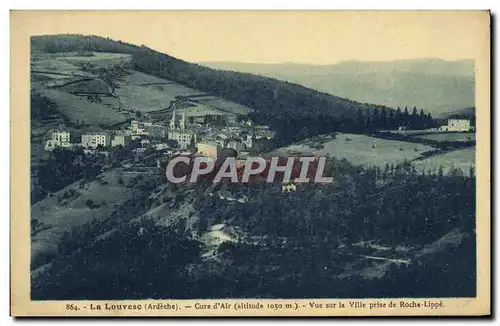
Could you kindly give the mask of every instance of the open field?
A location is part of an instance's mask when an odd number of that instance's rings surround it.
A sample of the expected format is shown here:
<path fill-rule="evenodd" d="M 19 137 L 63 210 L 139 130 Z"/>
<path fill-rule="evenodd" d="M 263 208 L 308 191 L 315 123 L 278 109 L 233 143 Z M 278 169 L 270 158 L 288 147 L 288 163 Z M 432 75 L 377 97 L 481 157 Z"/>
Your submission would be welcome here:
<path fill-rule="evenodd" d="M 145 74 L 138 71 L 132 70 L 128 70 L 129 74 L 126 75 L 121 78 L 121 82 L 132 85 L 141 86 L 155 84 L 175 84 L 174 82 L 156 77 L 151 75 Z M 185 87 L 185 92 L 187 93 L 192 89 Z M 178 85 L 181 87 L 183 86 Z"/>
<path fill-rule="evenodd" d="M 214 98 L 216 99 L 204 100 L 197 100 L 197 102 L 207 105 L 226 112 L 233 113 L 239 115 L 246 115 L 254 110 L 252 110 L 252 109 L 240 104 L 228 101 L 224 99 L 220 98 Z"/>
<path fill-rule="evenodd" d="M 79 81 L 73 81 L 66 84 L 55 86 L 59 91 L 70 93 L 86 93 L 91 94 L 95 93 L 102 94 L 110 94 L 108 87 L 104 83 L 100 81 L 95 79 Z"/>
<path fill-rule="evenodd" d="M 80 68 L 66 61 L 54 58 L 39 58 L 41 59 L 36 59 L 31 62 L 31 70 L 43 70 L 57 72 L 71 72 L 80 71 Z"/>
<path fill-rule="evenodd" d="M 463 133 L 452 133 L 449 132 L 445 133 L 435 133 L 415 136 L 415 138 L 424 139 L 434 140 L 439 141 L 454 141 L 452 142 L 460 141 L 458 142 L 474 141 L 475 139 L 475 133 L 471 133 L 467 132 Z"/>
<path fill-rule="evenodd" d="M 129 75 L 123 77 L 117 82 L 118 86 L 115 90 L 115 94 L 120 97 L 123 103 L 129 107 L 142 112 L 147 112 L 159 110 L 167 108 L 174 99 L 178 96 L 184 96 L 201 94 L 201 92 L 183 86 L 169 81 L 135 71 L 131 71 Z"/>
<path fill-rule="evenodd" d="M 71 94 L 50 89 L 45 89 L 41 94 L 56 104 L 56 110 L 63 114 L 67 119 L 73 123 L 75 123 L 77 119 L 84 124 L 99 125 L 112 125 L 123 122 L 128 118 L 112 108 L 108 106 L 86 101 L 83 97 L 76 96 Z"/>
<path fill-rule="evenodd" d="M 72 77 L 68 75 L 59 75 L 47 73 L 32 73 L 31 75 L 31 79 L 32 83 L 34 81 L 47 82 L 56 80 L 56 81 L 72 79 L 74 77 Z"/>
<path fill-rule="evenodd" d="M 436 149 L 432 147 L 420 144 L 392 140 L 380 139 L 363 135 L 339 133 L 335 139 L 328 137 L 316 137 L 318 140 L 311 139 L 279 149 L 278 152 L 282 152 L 290 154 L 312 154 L 320 156 L 328 155 L 337 159 L 345 159 L 353 164 L 366 167 L 375 166 L 383 167 L 387 164 L 392 165 L 396 165 L 407 160 L 413 160 L 425 153 Z"/>
<path fill-rule="evenodd" d="M 190 107 L 186 109 L 186 117 L 190 117 L 191 116 L 195 117 L 207 115 L 223 115 L 226 113 L 206 105 L 200 104 L 198 104 L 198 105 Z"/>
<path fill-rule="evenodd" d="M 417 171 L 425 170 L 426 172 L 431 171 L 438 171 L 439 167 L 442 166 L 444 174 L 448 174 L 452 168 L 461 169 L 464 175 L 469 175 L 470 167 L 475 168 L 475 147 L 470 147 L 468 148 L 460 149 L 449 152 L 442 154 L 436 155 L 420 160 L 413 162 L 414 166 L 416 166 Z"/>
<path fill-rule="evenodd" d="M 159 110 L 167 108 L 174 99 L 177 96 L 186 94 L 186 90 L 184 87 L 174 84 L 162 85 L 140 86 L 123 83 L 119 82 L 119 87 L 115 89 L 115 94 L 120 97 L 120 98 L 125 105 L 136 110 L 143 112 L 147 112 Z M 192 90 L 187 92 L 193 92 Z"/>
<path fill-rule="evenodd" d="M 92 65 L 105 67 L 105 66 L 123 63 L 131 60 L 131 56 L 129 54 L 117 53 L 111 53 L 93 52 L 93 56 L 68 56 L 58 57 L 58 60 L 65 61 L 71 63 L 78 63 L 87 62 L 92 64 Z"/>

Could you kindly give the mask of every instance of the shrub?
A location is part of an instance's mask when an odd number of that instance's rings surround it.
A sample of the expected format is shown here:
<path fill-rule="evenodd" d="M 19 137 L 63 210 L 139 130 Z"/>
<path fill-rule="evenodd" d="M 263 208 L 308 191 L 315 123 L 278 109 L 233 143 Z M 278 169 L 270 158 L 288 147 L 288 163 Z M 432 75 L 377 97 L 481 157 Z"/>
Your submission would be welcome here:
<path fill-rule="evenodd" d="M 93 208 L 94 207 L 94 203 L 92 199 L 89 199 L 85 201 L 85 205 L 89 208 Z"/>

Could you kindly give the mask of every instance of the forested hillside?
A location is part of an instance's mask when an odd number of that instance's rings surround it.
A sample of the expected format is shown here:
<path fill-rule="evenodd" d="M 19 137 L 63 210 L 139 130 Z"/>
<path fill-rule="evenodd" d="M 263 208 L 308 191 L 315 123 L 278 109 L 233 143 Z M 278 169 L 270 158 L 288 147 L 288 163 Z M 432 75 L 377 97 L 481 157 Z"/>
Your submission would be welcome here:
<path fill-rule="evenodd" d="M 286 143 L 303 139 L 310 136 L 339 130 L 350 131 L 359 131 L 371 126 L 367 124 L 368 117 L 376 110 L 378 118 L 379 112 L 392 112 L 393 110 L 386 107 L 359 103 L 320 92 L 298 85 L 270 78 L 243 73 L 217 70 L 186 62 L 143 46 L 137 46 L 96 36 L 68 35 L 55 35 L 51 36 L 34 36 L 31 42 L 33 52 L 55 53 L 77 51 L 90 51 L 132 54 L 131 66 L 135 70 L 173 81 L 188 87 L 219 96 L 254 109 L 251 118 L 257 123 L 265 123 L 277 132 L 279 142 Z M 361 110 L 365 117 L 361 120 L 359 116 Z M 383 122 L 376 127 L 385 127 Z"/>
<path fill-rule="evenodd" d="M 303 184 L 293 193 L 282 193 L 280 184 L 252 183 L 245 186 L 200 184 L 194 189 L 174 185 L 176 196 L 165 194 L 167 207 L 192 205 L 191 214 L 179 218 L 169 209 L 170 216 L 149 217 L 126 222 L 115 214 L 101 220 L 90 222 L 64 235 L 52 263 L 33 273 L 32 300 L 48 299 L 67 300 L 81 299 L 204 298 L 340 298 L 371 297 L 475 297 L 475 189 L 474 172 L 464 176 L 459 170 L 446 177 L 442 170 L 426 175 L 418 174 L 408 163 L 398 167 L 388 166 L 384 169 L 365 169 L 351 166 L 348 162 L 332 160 L 330 168 L 337 182 L 322 186 Z M 220 223 L 234 227 L 236 238 L 213 248 L 202 242 L 210 227 Z M 219 191 L 249 198 L 246 204 L 206 194 Z M 163 218 L 175 221 L 165 228 Z M 155 211 L 159 207 L 152 205 L 149 212 Z M 380 260 L 369 260 L 370 256 L 377 256 Z M 214 249 L 213 258 L 206 254 Z"/>

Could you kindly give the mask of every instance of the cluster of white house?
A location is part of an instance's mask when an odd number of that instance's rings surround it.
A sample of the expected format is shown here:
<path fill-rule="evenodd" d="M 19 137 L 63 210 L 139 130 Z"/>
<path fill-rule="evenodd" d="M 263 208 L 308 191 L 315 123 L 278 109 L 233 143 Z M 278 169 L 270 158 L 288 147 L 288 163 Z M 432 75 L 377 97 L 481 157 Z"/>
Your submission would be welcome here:
<path fill-rule="evenodd" d="M 61 130 L 57 130 L 52 132 L 51 139 L 47 140 L 45 146 L 45 150 L 51 150 L 57 147 L 60 147 L 67 148 L 72 146 L 70 138 L 70 132 L 68 131 Z"/>
<path fill-rule="evenodd" d="M 197 151 L 202 155 L 217 158 L 222 148 L 232 148 L 239 152 L 247 150 L 252 147 L 255 141 L 263 138 L 269 139 L 274 137 L 274 133 L 266 126 L 257 126 L 252 128 L 253 132 L 242 136 L 238 135 L 242 128 L 233 126 L 214 131 L 206 131 L 186 126 L 185 109 L 179 122 L 175 108 L 168 129 L 165 125 L 148 122 L 131 121 L 128 130 L 109 132 L 98 131 L 85 133 L 81 137 L 81 143 L 71 143 L 71 133 L 66 130 L 56 130 L 52 132 L 51 137 L 45 144 L 45 150 L 50 151 L 57 147 L 68 148 L 74 146 L 80 146 L 86 149 L 95 149 L 102 147 L 126 146 L 132 140 L 139 140 L 143 146 L 150 145 L 158 150 L 162 150 L 170 147 L 160 139 L 167 139 L 177 141 L 179 149 L 186 149 L 190 147 L 196 147 Z M 475 130 L 469 119 L 449 119 L 447 125 L 440 126 L 437 130 L 447 132 L 466 132 Z M 150 139 L 155 139 L 161 141 L 151 144 Z"/>
<path fill-rule="evenodd" d="M 201 152 L 213 157 L 217 157 L 220 150 L 227 147 L 242 151 L 252 147 L 254 141 L 263 138 L 272 138 L 275 134 L 266 126 L 259 126 L 253 127 L 251 121 L 244 123 L 243 127 L 233 126 L 217 128 L 208 126 L 206 128 L 194 125 L 187 126 L 186 119 L 186 112 L 184 108 L 179 120 L 175 107 L 168 127 L 163 123 L 142 122 L 134 120 L 130 122 L 129 127 L 125 130 L 88 132 L 81 135 L 81 142 L 72 144 L 70 130 L 56 130 L 52 132 L 51 137 L 45 144 L 45 150 L 50 151 L 58 147 L 66 148 L 79 146 L 85 149 L 93 149 L 120 146 L 126 146 L 130 141 L 135 140 L 139 141 L 143 147 L 150 146 L 158 150 L 163 150 L 169 147 L 165 140 L 171 140 L 176 142 L 178 148 L 182 150 L 195 147 Z M 247 134 L 240 134 L 244 128 L 254 130 Z"/>
<path fill-rule="evenodd" d="M 71 143 L 70 137 L 71 135 L 69 131 L 63 130 L 56 130 L 51 133 L 51 138 L 45 142 L 45 150 L 50 151 L 58 147 L 67 148 L 75 146 L 79 146 L 83 147 L 87 149 L 95 149 L 100 146 L 105 147 L 113 146 L 117 146 L 121 145 L 124 146 L 131 140 L 131 136 L 126 134 L 120 133 L 115 133 L 114 135 L 104 132 L 95 132 L 83 134 L 81 137 L 81 143 L 77 144 Z"/>

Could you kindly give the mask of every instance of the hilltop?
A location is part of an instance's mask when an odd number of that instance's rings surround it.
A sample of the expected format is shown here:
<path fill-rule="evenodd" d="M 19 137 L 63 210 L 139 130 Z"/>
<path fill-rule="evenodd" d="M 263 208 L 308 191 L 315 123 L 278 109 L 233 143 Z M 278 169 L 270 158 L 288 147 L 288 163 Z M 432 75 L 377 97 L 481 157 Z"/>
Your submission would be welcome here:
<path fill-rule="evenodd" d="M 475 107 L 468 107 L 466 108 L 457 110 L 453 110 L 442 116 L 445 118 L 463 118 L 475 120 L 476 114 L 475 115 L 476 109 Z"/>

